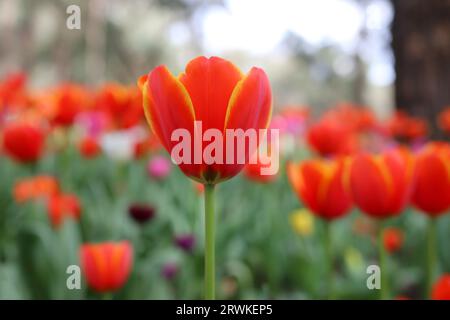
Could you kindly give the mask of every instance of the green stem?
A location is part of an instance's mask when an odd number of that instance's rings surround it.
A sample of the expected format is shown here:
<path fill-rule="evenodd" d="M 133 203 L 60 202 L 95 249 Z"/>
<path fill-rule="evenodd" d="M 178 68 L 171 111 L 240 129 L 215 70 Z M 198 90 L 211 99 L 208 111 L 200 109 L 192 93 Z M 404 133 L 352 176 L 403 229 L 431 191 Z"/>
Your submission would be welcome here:
<path fill-rule="evenodd" d="M 381 275 L 380 273 L 381 278 L 380 299 L 381 300 L 385 300 L 389 299 L 389 287 L 388 278 L 387 261 L 386 251 L 384 247 L 383 234 L 383 224 L 380 222 L 378 230 L 378 240 L 379 260 L 379 264 Z"/>
<path fill-rule="evenodd" d="M 209 184 L 205 184 L 205 193 L 204 191 L 205 199 L 205 299 L 210 300 L 215 300 L 215 217 L 214 213 L 215 209 L 214 206 L 215 202 L 214 197 L 215 185 Z"/>
<path fill-rule="evenodd" d="M 327 281 L 328 299 L 331 300 L 335 298 L 334 295 L 334 267 L 333 269 L 334 264 L 332 244 L 331 227 L 331 223 L 327 221 L 325 221 L 325 225 L 324 246 L 327 264 Z"/>
<path fill-rule="evenodd" d="M 437 263 L 436 240 L 436 218 L 429 218 L 427 228 L 427 266 L 426 273 L 427 271 L 426 278 L 426 292 L 425 297 L 429 297 L 431 294 L 435 273 Z"/>

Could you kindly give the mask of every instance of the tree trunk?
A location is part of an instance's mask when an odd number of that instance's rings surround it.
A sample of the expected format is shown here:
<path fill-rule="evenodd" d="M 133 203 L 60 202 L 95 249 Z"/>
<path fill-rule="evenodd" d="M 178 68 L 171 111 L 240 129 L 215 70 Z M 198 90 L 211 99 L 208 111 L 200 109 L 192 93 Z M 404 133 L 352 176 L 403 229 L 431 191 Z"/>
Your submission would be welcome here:
<path fill-rule="evenodd" d="M 450 105 L 450 0 L 392 0 L 394 11 L 394 18 L 392 26 L 392 46 L 395 58 L 396 84 L 396 102 L 397 108 L 403 110 L 412 115 L 420 116 L 428 121 L 432 137 L 440 137 L 436 122 L 437 115 L 444 107 Z"/>

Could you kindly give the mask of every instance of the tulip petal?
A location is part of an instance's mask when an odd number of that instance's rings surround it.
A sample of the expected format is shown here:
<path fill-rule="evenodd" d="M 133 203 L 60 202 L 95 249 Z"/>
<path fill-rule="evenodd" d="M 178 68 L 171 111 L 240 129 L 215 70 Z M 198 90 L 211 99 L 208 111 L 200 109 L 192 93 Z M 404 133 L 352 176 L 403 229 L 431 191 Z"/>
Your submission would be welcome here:
<path fill-rule="evenodd" d="M 217 57 L 205 58 L 207 57 L 199 57 L 189 62 L 184 73 L 180 74 L 179 79 L 188 92 L 193 104 L 195 107 L 195 117 L 197 121 L 202 121 L 202 125 L 204 130 L 212 128 L 223 130 L 224 126 L 224 122 L 230 97 L 237 83 L 241 80 L 243 76 L 238 68 L 228 61 Z"/>
<path fill-rule="evenodd" d="M 383 165 L 368 155 L 358 155 L 353 161 L 349 180 L 354 201 L 363 211 L 376 217 L 383 217 L 393 214 L 385 211 L 388 205 L 389 193 L 389 177 L 388 177 L 382 173 L 387 171 L 383 169 Z"/>
<path fill-rule="evenodd" d="M 272 96 L 269 81 L 265 72 L 261 69 L 253 67 L 248 75 L 237 84 L 231 96 L 228 106 L 225 122 L 225 129 L 235 129 L 239 128 L 244 130 L 251 129 L 266 129 L 270 120 L 272 108 Z"/>
<path fill-rule="evenodd" d="M 450 207 L 450 147 L 444 144 L 432 143 L 418 155 L 415 167 L 415 172 L 416 184 L 412 199 L 415 206 L 432 216 L 437 216 L 446 212 Z"/>
<path fill-rule="evenodd" d="M 186 129 L 191 133 L 193 132 L 194 118 L 195 120 L 193 105 L 188 93 L 179 80 L 173 76 L 165 66 L 159 66 L 152 71 L 148 76 L 146 83 L 143 87 L 144 105 L 144 110 L 148 121 L 155 134 L 161 141 L 166 150 L 170 153 L 175 143 L 171 141 L 171 136 L 174 130 L 182 128 Z M 143 82 L 145 78 L 141 78 L 139 82 Z"/>

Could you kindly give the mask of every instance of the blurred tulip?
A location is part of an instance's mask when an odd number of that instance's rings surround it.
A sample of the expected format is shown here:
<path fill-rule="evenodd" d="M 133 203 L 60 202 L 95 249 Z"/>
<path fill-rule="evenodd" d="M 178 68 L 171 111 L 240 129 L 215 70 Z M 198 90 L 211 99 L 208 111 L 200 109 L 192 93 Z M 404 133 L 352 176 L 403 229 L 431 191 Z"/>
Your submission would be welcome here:
<path fill-rule="evenodd" d="M 46 199 L 51 197 L 59 193 L 59 185 L 56 179 L 51 176 L 42 175 L 33 177 L 22 179 L 16 182 L 14 186 L 13 191 L 14 200 L 18 203 L 22 203 L 31 200 L 42 198 Z"/>
<path fill-rule="evenodd" d="M 365 132 L 374 129 L 376 126 L 376 120 L 374 115 L 370 108 L 364 106 L 360 106 L 350 103 L 346 102 L 344 103 L 340 103 L 327 111 L 324 116 L 325 118 L 329 118 L 333 119 L 338 122 L 345 124 L 352 132 Z"/>
<path fill-rule="evenodd" d="M 65 218 L 69 217 L 75 220 L 79 220 L 81 213 L 81 206 L 79 200 L 75 195 L 71 194 L 61 194 L 52 196 L 49 200 L 47 208 L 49 217 L 53 227 L 58 228 L 63 222 Z"/>
<path fill-rule="evenodd" d="M 89 106 L 91 102 L 91 96 L 87 89 L 83 86 L 71 83 L 66 83 L 60 85 L 49 92 L 47 96 L 43 97 L 41 102 L 48 111 L 51 120 L 54 125 L 66 127 L 71 126 L 74 122 L 77 115 L 86 110 Z"/>
<path fill-rule="evenodd" d="M 450 135 L 450 106 L 446 108 L 441 112 L 438 117 L 438 124 L 441 130 L 448 135 Z"/>
<path fill-rule="evenodd" d="M 194 121 L 202 121 L 202 130 L 214 128 L 223 133 L 225 129 L 265 129 L 268 125 L 272 107 L 272 98 L 268 78 L 262 69 L 254 68 L 245 76 L 229 61 L 216 57 L 198 57 L 187 64 L 186 71 L 177 78 L 173 76 L 165 66 L 160 66 L 151 71 L 148 76 L 144 76 L 139 79 L 139 84 L 144 96 L 144 106 L 148 121 L 153 131 L 160 139 L 166 150 L 170 153 L 177 142 L 171 140 L 172 131 L 181 128 L 186 129 L 194 138 Z M 209 165 L 205 163 L 195 164 L 193 152 L 190 164 L 184 163 L 179 165 L 182 171 L 189 177 L 203 183 L 215 184 L 228 179 L 240 172 L 244 165 L 235 160 L 232 164 L 213 164 Z M 247 149 L 246 160 L 251 153 Z M 226 159 L 226 149 L 223 155 Z"/>
<path fill-rule="evenodd" d="M 307 141 L 310 147 L 321 156 L 343 155 L 347 155 L 353 152 L 357 149 L 357 142 L 354 134 L 346 124 L 345 122 L 338 122 L 337 120 L 324 118 L 311 126 L 307 133 Z"/>
<path fill-rule="evenodd" d="M 306 209 L 299 209 L 291 213 L 289 217 L 290 223 L 295 232 L 301 236 L 310 236 L 314 231 L 314 218 L 310 211 Z"/>
<path fill-rule="evenodd" d="M 130 241 L 122 241 L 120 242 L 106 242 L 94 244 L 82 244 L 80 251 L 80 255 L 81 265 L 88 284 L 94 291 L 102 293 L 115 291 L 123 287 L 129 276 L 132 268 L 133 260 L 133 249 Z"/>
<path fill-rule="evenodd" d="M 151 206 L 144 204 L 132 204 L 129 208 L 128 210 L 129 214 L 134 220 L 140 224 L 143 224 L 154 218 L 155 214 L 155 209 Z"/>
<path fill-rule="evenodd" d="M 443 274 L 435 283 L 433 287 L 431 298 L 434 300 L 450 300 L 450 274 Z"/>
<path fill-rule="evenodd" d="M 450 207 L 450 144 L 442 142 L 432 142 L 428 144 L 417 154 L 415 168 L 415 186 L 412 197 L 413 204 L 422 211 L 428 215 L 433 217 L 444 213 L 448 211 Z"/>
<path fill-rule="evenodd" d="M 82 156 L 87 159 L 95 157 L 101 153 L 101 148 L 96 138 L 89 136 L 85 136 L 81 141 L 79 145 L 79 150 Z"/>
<path fill-rule="evenodd" d="M 7 75 L 0 84 L 0 114 L 7 109 L 18 107 L 23 107 L 26 102 L 27 98 L 27 92 L 26 88 L 27 76 L 25 73 L 20 72 L 16 72 Z"/>
<path fill-rule="evenodd" d="M 390 253 L 392 253 L 398 251 L 402 247 L 404 240 L 404 234 L 401 229 L 391 227 L 389 228 L 384 229 L 383 234 L 383 240 L 385 249 Z"/>
<path fill-rule="evenodd" d="M 148 154 L 149 153 L 154 153 L 158 152 L 161 148 L 161 145 L 159 139 L 153 134 L 149 134 L 149 135 L 145 137 L 144 136 L 142 140 L 136 142 L 134 148 L 134 156 L 137 160 L 138 159 Z"/>
<path fill-rule="evenodd" d="M 3 135 L 3 147 L 6 153 L 15 160 L 22 163 L 36 162 L 42 156 L 45 142 L 45 136 L 42 129 L 35 125 L 24 123 L 10 123 L 4 128 Z"/>
<path fill-rule="evenodd" d="M 273 118 L 270 124 L 270 128 L 279 129 L 281 134 L 288 134 L 297 137 L 304 133 L 306 121 L 309 115 L 309 108 L 302 106 L 287 106 L 283 107 L 281 112 L 275 116 Z"/>
<path fill-rule="evenodd" d="M 179 234 L 181 235 L 177 235 L 174 240 L 175 244 L 181 249 L 187 252 L 191 252 L 193 249 L 195 245 L 196 240 L 194 235 L 192 234 Z"/>
<path fill-rule="evenodd" d="M 400 214 L 408 203 L 413 185 L 413 159 L 410 153 L 404 149 L 395 149 L 383 153 L 379 155 L 359 154 L 355 156 L 351 164 L 349 179 L 349 183 L 352 197 L 356 205 L 364 212 L 370 216 L 379 219 L 386 218 Z"/>
<path fill-rule="evenodd" d="M 246 178 L 253 181 L 261 183 L 269 183 L 275 180 L 276 180 L 277 176 L 276 174 L 269 175 L 265 174 L 262 174 L 262 169 L 264 168 L 268 168 L 272 165 L 270 164 L 272 163 L 264 164 L 261 162 L 259 157 L 257 157 L 256 153 L 253 157 L 252 162 L 255 162 L 253 163 L 249 163 L 244 167 L 244 171 L 243 171 Z"/>
<path fill-rule="evenodd" d="M 171 169 L 171 165 L 170 160 L 163 156 L 155 156 L 149 160 L 147 167 L 147 171 L 150 177 L 159 180 L 161 180 L 167 177 L 170 173 Z"/>
<path fill-rule="evenodd" d="M 387 125 L 388 131 L 392 136 L 402 142 L 410 143 L 417 139 L 421 139 L 426 137 L 428 131 L 426 122 L 420 118 L 412 117 L 403 112 L 400 111 L 395 113 L 393 117 L 389 120 Z"/>
<path fill-rule="evenodd" d="M 334 299 L 334 262 L 332 246 L 331 221 L 341 217 L 348 213 L 352 205 L 352 201 L 344 184 L 344 175 L 348 162 L 343 158 L 332 160 L 309 160 L 301 162 L 297 164 L 287 163 L 287 172 L 289 180 L 294 190 L 301 201 L 315 214 L 326 221 L 324 225 L 325 229 L 323 240 L 325 259 L 327 267 L 327 273 L 328 299 Z"/>
<path fill-rule="evenodd" d="M 86 111 L 78 114 L 75 120 L 76 125 L 80 127 L 83 133 L 89 136 L 96 137 L 105 132 L 110 126 L 110 124 L 107 116 L 104 112 L 98 111 Z"/>
<path fill-rule="evenodd" d="M 296 164 L 292 163 L 288 163 L 287 168 L 287 172 L 289 180 L 294 190 L 302 202 L 316 215 L 326 220 L 331 220 L 339 218 L 348 213 L 352 203 L 350 196 L 344 185 L 344 175 L 347 163 L 345 159 L 331 160 L 321 160 L 307 160 Z"/>
<path fill-rule="evenodd" d="M 174 279 L 178 273 L 179 269 L 177 264 L 173 263 L 166 263 L 163 267 L 161 272 L 163 277 L 169 281 Z"/>
<path fill-rule="evenodd" d="M 142 106 L 142 96 L 140 90 L 134 86 L 130 87 L 115 83 L 108 83 L 99 88 L 95 101 L 97 109 L 107 113 L 112 120 L 114 127 L 118 129 L 128 129 L 139 124 L 144 118 L 144 114 Z"/>

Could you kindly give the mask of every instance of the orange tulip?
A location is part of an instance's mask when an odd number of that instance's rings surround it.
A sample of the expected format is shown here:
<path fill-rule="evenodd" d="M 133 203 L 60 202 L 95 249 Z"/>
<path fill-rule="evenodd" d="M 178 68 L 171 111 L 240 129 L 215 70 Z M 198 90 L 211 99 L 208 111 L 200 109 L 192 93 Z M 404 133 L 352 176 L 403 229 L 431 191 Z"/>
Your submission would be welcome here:
<path fill-rule="evenodd" d="M 124 285 L 128 278 L 133 264 L 133 249 L 131 244 L 126 240 L 121 242 L 107 242 L 95 244 L 86 244 L 82 245 L 80 252 L 81 265 L 88 284 L 92 289 L 98 292 L 110 292 L 118 290 Z"/>
<path fill-rule="evenodd" d="M 377 218 L 385 218 L 400 214 L 407 204 L 409 200 L 412 187 L 413 177 L 413 161 L 412 157 L 408 151 L 404 149 L 394 149 L 379 155 L 360 154 L 355 156 L 352 162 L 349 175 L 349 183 L 352 196 L 355 203 L 362 211 L 371 216 Z"/>
<path fill-rule="evenodd" d="M 30 178 L 23 179 L 16 182 L 13 189 L 13 197 L 17 203 L 22 203 L 31 200 L 35 200 L 41 198 L 48 198 L 55 195 L 59 192 L 59 185 L 57 181 L 54 177 L 50 176 L 41 175 Z"/>
<path fill-rule="evenodd" d="M 111 118 L 113 125 L 117 128 L 123 129 L 130 128 L 140 123 L 144 117 L 142 106 L 142 95 L 139 89 L 136 86 L 130 87 L 115 83 L 107 83 L 98 91 L 95 102 L 97 109 L 103 111 Z"/>
<path fill-rule="evenodd" d="M 271 90 L 268 79 L 264 71 L 258 68 L 252 68 L 247 75 L 243 75 L 238 68 L 228 61 L 217 57 L 199 57 L 188 63 L 186 70 L 177 77 L 173 76 L 165 66 L 160 66 L 151 71 L 147 76 L 142 76 L 139 80 L 139 85 L 143 93 L 145 115 L 154 132 L 166 149 L 170 154 L 177 142 L 171 141 L 171 136 L 174 130 L 184 128 L 194 137 L 194 121 L 202 121 L 202 130 L 216 129 L 224 135 L 225 129 L 266 129 L 269 122 L 272 108 Z M 245 164 L 237 164 L 236 158 L 232 165 L 227 163 L 220 164 L 216 163 L 208 164 L 202 159 L 200 164 L 195 164 L 193 151 L 190 164 L 180 163 L 180 168 L 186 175 L 202 183 L 215 184 L 230 178 L 240 172 Z M 252 151 L 246 148 L 246 162 Z M 204 143 L 201 147 L 202 153 L 206 146 Z M 227 151 L 224 150 L 224 159 Z"/>
<path fill-rule="evenodd" d="M 55 228 L 58 228 L 66 217 L 70 217 L 76 220 L 80 218 L 81 211 L 81 207 L 78 199 L 75 195 L 69 194 L 62 194 L 53 196 L 49 199 L 47 207 L 49 217 L 52 224 Z"/>
<path fill-rule="evenodd" d="M 417 156 L 415 168 L 415 177 L 416 181 L 412 199 L 414 205 L 421 210 L 432 216 L 436 216 L 445 213 L 450 207 L 450 144 L 442 142 L 431 142 L 422 149 Z"/>
<path fill-rule="evenodd" d="M 332 220 L 341 217 L 350 211 L 352 202 L 344 184 L 344 175 L 346 167 L 346 159 L 337 159 L 335 160 L 309 160 L 296 164 L 288 163 L 287 168 L 288 177 L 293 188 L 298 196 L 311 211 L 326 220 Z"/>
<path fill-rule="evenodd" d="M 15 160 L 22 163 L 28 163 L 38 161 L 43 152 L 45 141 L 45 136 L 43 130 L 39 127 L 35 125 L 26 123 L 10 123 L 5 128 L 3 134 L 3 146 L 5 153 L 12 157 Z"/>

